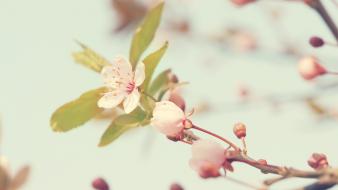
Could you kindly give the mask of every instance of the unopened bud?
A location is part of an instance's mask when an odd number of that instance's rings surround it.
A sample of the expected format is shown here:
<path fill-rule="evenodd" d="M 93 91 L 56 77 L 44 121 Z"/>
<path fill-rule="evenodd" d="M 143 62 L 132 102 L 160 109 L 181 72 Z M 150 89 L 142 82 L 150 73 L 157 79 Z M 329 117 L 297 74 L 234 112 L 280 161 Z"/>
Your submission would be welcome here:
<path fill-rule="evenodd" d="M 180 184 L 176 183 L 175 183 L 170 186 L 170 190 L 184 190 L 184 189 Z"/>
<path fill-rule="evenodd" d="M 317 48 L 323 46 L 325 42 L 324 41 L 322 38 L 315 36 L 314 36 L 309 39 L 309 43 L 314 47 Z"/>
<path fill-rule="evenodd" d="M 326 69 L 321 65 L 319 64 L 318 60 L 314 57 L 313 57 L 309 56 L 311 57 L 306 57 L 301 59 L 298 64 L 298 70 L 300 74 L 304 79 L 309 80 L 316 78 L 318 76 L 323 75 L 327 73 Z"/>
<path fill-rule="evenodd" d="M 257 0 L 231 0 L 232 2 L 233 3 L 237 5 L 238 6 L 243 6 L 249 3 L 255 2 Z"/>
<path fill-rule="evenodd" d="M 176 91 L 174 91 L 170 93 L 169 101 L 173 102 L 174 103 L 180 108 L 184 111 L 185 109 L 185 101 L 181 95 Z"/>
<path fill-rule="evenodd" d="M 257 162 L 262 165 L 267 165 L 267 161 L 263 159 L 259 159 Z"/>
<path fill-rule="evenodd" d="M 310 158 L 309 157 L 308 164 L 309 166 L 316 170 L 318 170 L 328 167 L 328 163 L 327 158 L 325 154 L 315 153 L 314 152 Z"/>
<path fill-rule="evenodd" d="M 233 128 L 233 131 L 237 138 L 241 139 L 242 138 L 246 137 L 246 126 L 242 123 L 236 123 Z"/>
<path fill-rule="evenodd" d="M 92 183 L 92 187 L 96 189 L 97 190 L 109 190 L 109 187 L 106 181 L 102 178 L 99 178 L 95 179 Z"/>
<path fill-rule="evenodd" d="M 169 72 L 168 75 L 169 81 L 173 83 L 178 83 L 179 81 L 178 77 L 176 76 L 178 75 L 173 74 L 175 73 Z"/>

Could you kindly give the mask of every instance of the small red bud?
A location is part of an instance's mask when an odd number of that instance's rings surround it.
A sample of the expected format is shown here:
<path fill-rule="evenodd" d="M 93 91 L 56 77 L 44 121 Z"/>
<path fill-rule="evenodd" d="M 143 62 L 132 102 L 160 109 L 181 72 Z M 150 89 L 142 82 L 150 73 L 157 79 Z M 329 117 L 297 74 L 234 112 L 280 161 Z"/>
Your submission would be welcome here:
<path fill-rule="evenodd" d="M 315 153 L 313 153 L 309 159 L 308 161 L 308 165 L 313 168 L 313 169 L 318 170 L 328 167 L 329 164 L 328 163 L 327 158 L 325 154 Z"/>
<path fill-rule="evenodd" d="M 306 80 L 311 80 L 319 76 L 323 75 L 327 73 L 327 71 L 319 62 L 317 58 L 310 56 L 309 56 L 301 59 L 298 64 L 298 70 L 301 76 Z"/>
<path fill-rule="evenodd" d="M 259 159 L 257 162 L 262 165 L 267 165 L 267 161 L 263 159 Z"/>
<path fill-rule="evenodd" d="M 246 137 L 246 126 L 242 123 L 236 123 L 233 128 L 233 131 L 234 133 L 237 137 L 238 138 L 240 139 Z"/>
<path fill-rule="evenodd" d="M 238 6 L 243 6 L 249 3 L 255 2 L 257 0 L 231 0 L 232 2 L 233 3 Z"/>
<path fill-rule="evenodd" d="M 170 82 L 174 83 L 178 83 L 179 81 L 178 77 L 176 76 L 178 75 L 173 74 L 175 73 L 169 72 L 167 76 L 168 76 Z"/>
<path fill-rule="evenodd" d="M 322 38 L 315 36 L 314 36 L 309 39 L 309 43 L 314 47 L 317 48 L 323 46 L 325 42 L 324 41 Z"/>
<path fill-rule="evenodd" d="M 106 181 L 102 178 L 99 178 L 95 179 L 92 183 L 92 187 L 96 189 L 97 190 L 109 190 L 109 187 Z"/>
<path fill-rule="evenodd" d="M 175 183 L 170 186 L 170 190 L 184 190 L 184 189 L 180 184 L 176 183 Z"/>

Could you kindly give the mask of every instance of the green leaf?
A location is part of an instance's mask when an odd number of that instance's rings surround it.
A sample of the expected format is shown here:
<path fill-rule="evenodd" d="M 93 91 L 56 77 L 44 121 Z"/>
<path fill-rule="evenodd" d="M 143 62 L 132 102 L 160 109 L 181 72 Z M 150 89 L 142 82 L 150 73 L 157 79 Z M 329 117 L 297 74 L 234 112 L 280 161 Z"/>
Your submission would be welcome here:
<path fill-rule="evenodd" d="M 86 92 L 77 99 L 66 104 L 57 109 L 53 114 L 50 121 L 50 124 L 53 130 L 59 132 L 65 132 L 80 126 L 88 121 L 99 113 L 104 110 L 98 107 L 97 106 L 97 102 L 105 91 L 106 89 L 104 87 Z"/>
<path fill-rule="evenodd" d="M 105 146 L 109 144 L 115 140 L 122 135 L 122 134 L 131 129 L 140 126 L 145 119 L 147 115 L 142 109 L 138 107 L 132 113 L 128 114 L 121 115 L 114 120 L 110 125 L 101 138 L 99 145 L 100 147 Z"/>
<path fill-rule="evenodd" d="M 142 90 L 143 88 L 146 92 L 147 91 L 149 83 L 151 80 L 153 74 L 162 57 L 166 51 L 166 50 L 168 47 L 168 42 L 166 42 L 161 48 L 149 55 L 143 60 L 143 62 L 145 65 L 145 75 L 146 77 L 141 87 Z"/>
<path fill-rule="evenodd" d="M 149 94 L 153 96 L 160 91 L 164 89 L 167 89 L 169 84 L 169 76 L 168 76 L 171 71 L 169 68 L 168 70 L 166 70 L 161 73 L 155 78 L 151 84 L 150 88 L 149 89 Z"/>
<path fill-rule="evenodd" d="M 149 113 L 153 113 L 152 112 L 155 106 L 156 101 L 145 95 L 142 95 L 140 101 L 140 103 L 145 110 Z"/>
<path fill-rule="evenodd" d="M 102 68 L 107 65 L 109 65 L 109 62 L 103 57 L 85 45 L 79 42 L 78 42 L 80 46 L 81 46 L 83 50 L 78 52 L 73 53 L 72 55 L 75 61 L 76 62 L 97 72 L 101 72 Z"/>
<path fill-rule="evenodd" d="M 133 69 L 136 65 L 142 54 L 147 48 L 150 44 L 154 37 L 156 31 L 160 23 L 164 2 L 161 2 L 156 6 L 149 11 L 145 17 L 145 18 L 142 24 L 137 28 L 135 33 L 133 37 L 130 52 L 130 61 L 133 67 Z"/>

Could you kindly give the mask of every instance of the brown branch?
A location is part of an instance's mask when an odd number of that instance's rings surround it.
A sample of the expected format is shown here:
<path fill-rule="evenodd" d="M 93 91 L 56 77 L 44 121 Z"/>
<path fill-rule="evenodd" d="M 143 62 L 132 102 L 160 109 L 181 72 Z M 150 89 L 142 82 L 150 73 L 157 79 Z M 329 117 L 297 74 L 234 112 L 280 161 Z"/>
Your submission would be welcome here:
<path fill-rule="evenodd" d="M 338 29 L 336 25 L 326 9 L 323 5 L 320 0 L 314 0 L 309 4 L 313 9 L 317 10 L 316 11 L 321 17 L 328 27 L 338 43 Z"/>
<path fill-rule="evenodd" d="M 263 164 L 251 158 L 242 152 L 240 151 L 227 151 L 227 161 L 231 163 L 234 162 L 239 162 L 244 163 L 258 169 L 267 174 L 267 173 L 279 175 L 279 177 L 267 180 L 264 181 L 264 185 L 270 186 L 271 185 L 289 178 L 307 178 L 318 179 L 318 182 L 304 187 L 298 190 L 323 190 L 328 189 L 338 184 L 338 168 L 326 168 L 322 170 L 313 170 L 309 171 L 301 170 L 290 167 L 285 167 L 267 164 Z"/>

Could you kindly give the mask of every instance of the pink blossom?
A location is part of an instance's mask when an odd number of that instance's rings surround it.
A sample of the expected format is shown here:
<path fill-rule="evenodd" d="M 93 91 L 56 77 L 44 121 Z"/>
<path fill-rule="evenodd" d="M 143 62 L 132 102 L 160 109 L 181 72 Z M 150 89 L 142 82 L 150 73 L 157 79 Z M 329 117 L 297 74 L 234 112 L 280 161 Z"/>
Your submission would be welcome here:
<path fill-rule="evenodd" d="M 301 59 L 298 64 L 298 70 L 301 76 L 306 80 L 310 80 L 316 78 L 316 77 L 327 73 L 326 69 L 321 65 L 319 64 L 318 60 L 314 57 L 305 57 Z"/>
<path fill-rule="evenodd" d="M 190 161 L 190 166 L 196 171 L 197 171 L 200 176 L 204 178 L 215 177 L 216 177 L 220 176 L 219 169 L 222 168 L 226 158 L 225 155 L 225 151 L 223 147 L 219 144 L 213 141 L 204 139 L 203 139 L 195 141 L 192 145 L 192 157 Z"/>

